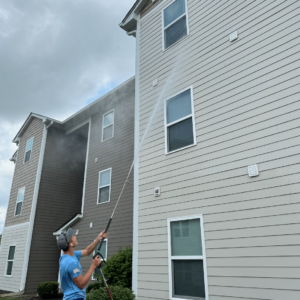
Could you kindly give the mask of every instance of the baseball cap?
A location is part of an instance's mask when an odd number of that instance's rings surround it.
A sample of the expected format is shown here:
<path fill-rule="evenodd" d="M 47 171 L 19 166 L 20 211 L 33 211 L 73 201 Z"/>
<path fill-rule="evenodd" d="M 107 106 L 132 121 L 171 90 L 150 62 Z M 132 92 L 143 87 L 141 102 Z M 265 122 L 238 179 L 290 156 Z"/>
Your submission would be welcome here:
<path fill-rule="evenodd" d="M 69 228 L 66 233 L 64 233 L 60 234 L 60 235 L 57 240 L 57 244 L 59 249 L 64 250 L 66 250 L 69 244 L 71 238 L 73 234 L 73 229 L 71 228 Z"/>

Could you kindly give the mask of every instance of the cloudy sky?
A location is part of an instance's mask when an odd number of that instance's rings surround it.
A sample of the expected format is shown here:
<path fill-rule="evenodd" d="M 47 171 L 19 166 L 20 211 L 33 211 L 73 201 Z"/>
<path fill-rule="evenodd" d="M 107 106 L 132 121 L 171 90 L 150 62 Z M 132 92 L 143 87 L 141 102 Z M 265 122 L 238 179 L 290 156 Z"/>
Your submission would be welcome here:
<path fill-rule="evenodd" d="M 0 0 L 0 233 L 2 232 L 11 185 L 14 165 L 9 159 L 17 148 L 11 141 L 30 112 L 42 114 L 59 120 L 63 120 L 118 85 L 134 75 L 135 39 L 127 35 L 118 25 L 136 0 L 4 0 Z"/>

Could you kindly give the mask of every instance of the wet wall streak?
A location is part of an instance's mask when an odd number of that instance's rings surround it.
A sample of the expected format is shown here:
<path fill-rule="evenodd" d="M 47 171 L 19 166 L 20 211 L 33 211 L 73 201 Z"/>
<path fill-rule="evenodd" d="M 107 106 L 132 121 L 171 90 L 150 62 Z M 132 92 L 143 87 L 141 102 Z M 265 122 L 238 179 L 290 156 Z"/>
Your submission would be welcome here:
<path fill-rule="evenodd" d="M 38 283 L 51 280 L 57 281 L 58 277 L 58 263 L 60 252 L 57 247 L 55 238 L 52 233 L 74 215 L 81 212 L 81 207 L 84 177 L 87 141 L 85 136 L 74 133 L 66 135 L 64 131 L 51 127 L 49 127 L 41 179 L 32 241 L 25 292 L 35 292 Z M 89 126 L 86 126 L 86 132 Z"/>

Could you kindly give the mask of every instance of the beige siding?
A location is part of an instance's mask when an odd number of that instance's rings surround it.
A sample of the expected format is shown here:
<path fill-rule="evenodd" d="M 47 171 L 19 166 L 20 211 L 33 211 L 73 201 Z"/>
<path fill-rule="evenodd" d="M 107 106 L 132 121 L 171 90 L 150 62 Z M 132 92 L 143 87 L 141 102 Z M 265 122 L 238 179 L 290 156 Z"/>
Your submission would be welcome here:
<path fill-rule="evenodd" d="M 142 10 L 141 13 L 141 17 L 144 17 L 146 15 L 159 4 L 164 0 L 149 0 L 145 6 Z"/>
<path fill-rule="evenodd" d="M 22 273 L 24 256 L 28 232 L 28 228 L 29 224 L 27 223 L 23 225 L 16 226 L 9 228 L 4 228 L 2 241 L 0 255 L 0 290 L 3 290 L 17 292 L 20 290 L 20 286 Z M 12 244 L 16 246 L 14 259 L 12 273 L 11 277 L 4 276 L 6 268 L 9 248 Z"/>
<path fill-rule="evenodd" d="M 188 0 L 189 35 L 168 49 L 162 52 L 162 28 L 161 11 L 170 1 L 166 1 L 141 20 L 140 61 L 140 139 L 143 136 L 156 103 L 160 101 L 143 145 L 140 150 L 139 165 L 139 196 L 138 299 L 169 299 L 167 218 L 203 214 L 210 300 L 245 299 L 299 299 L 300 257 L 299 221 L 300 217 L 300 179 L 299 174 L 300 160 L 299 125 L 300 96 L 299 23 L 300 1 L 204 1 Z M 197 146 L 165 156 L 164 112 L 163 100 L 189 86 L 193 86 Z M 260 174 L 257 178 L 249 178 L 246 166 L 258 163 Z M 153 188 L 161 186 L 161 195 L 158 199 L 153 196 Z M 238 39 L 231 43 L 228 35 L 238 30 Z M 159 84 L 153 88 L 152 81 L 157 78 Z"/>
<path fill-rule="evenodd" d="M 19 145 L 18 156 L 17 161 L 15 165 L 15 170 L 12 185 L 10 197 L 8 206 L 5 227 L 23 223 L 29 221 L 30 217 L 32 203 L 35 184 L 38 165 L 43 133 L 43 124 L 41 119 L 34 118 L 26 130 L 21 138 Z M 18 191 L 21 187 L 25 187 L 25 192 L 21 215 L 15 217 L 15 210 Z M 27 140 L 34 137 L 32 152 L 30 161 L 24 164 L 24 159 Z"/>

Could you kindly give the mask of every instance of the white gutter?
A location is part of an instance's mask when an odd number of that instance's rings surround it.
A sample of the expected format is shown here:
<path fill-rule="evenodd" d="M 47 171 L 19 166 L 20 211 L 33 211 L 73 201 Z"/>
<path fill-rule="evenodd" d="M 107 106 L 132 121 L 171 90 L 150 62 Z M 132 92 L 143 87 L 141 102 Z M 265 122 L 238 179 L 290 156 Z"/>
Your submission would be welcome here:
<path fill-rule="evenodd" d="M 57 231 L 52 234 L 55 236 L 57 236 L 61 234 L 66 228 L 71 226 L 75 223 L 84 216 L 81 214 L 77 214 L 74 218 L 64 225 Z"/>

